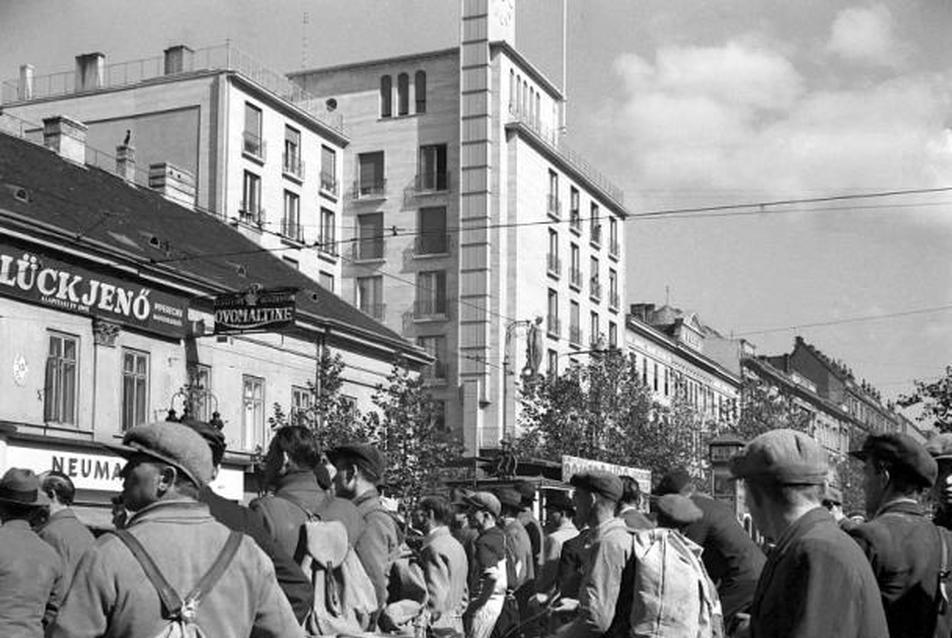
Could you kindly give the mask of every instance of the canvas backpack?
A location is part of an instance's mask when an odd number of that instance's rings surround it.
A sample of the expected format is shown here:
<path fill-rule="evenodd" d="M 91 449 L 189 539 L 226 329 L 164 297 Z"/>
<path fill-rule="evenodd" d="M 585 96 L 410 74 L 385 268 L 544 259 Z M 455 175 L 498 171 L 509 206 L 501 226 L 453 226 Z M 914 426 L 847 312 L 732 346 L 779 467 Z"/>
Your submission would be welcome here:
<path fill-rule="evenodd" d="M 634 576 L 634 597 L 631 613 L 631 638 L 720 638 L 724 635 L 722 612 L 717 592 L 700 559 L 701 548 L 676 530 L 661 528 L 631 531 L 633 547 L 632 559 L 635 563 Z"/>
<path fill-rule="evenodd" d="M 116 530 L 116 534 L 129 549 L 142 567 L 147 577 L 155 588 L 162 602 L 163 618 L 169 622 L 154 638 L 210 638 L 196 623 L 197 609 L 203 599 L 213 588 L 231 563 L 242 541 L 242 533 L 235 531 L 231 532 L 223 548 L 209 569 L 202 577 L 192 591 L 183 599 L 166 580 L 145 548 L 128 530 Z"/>

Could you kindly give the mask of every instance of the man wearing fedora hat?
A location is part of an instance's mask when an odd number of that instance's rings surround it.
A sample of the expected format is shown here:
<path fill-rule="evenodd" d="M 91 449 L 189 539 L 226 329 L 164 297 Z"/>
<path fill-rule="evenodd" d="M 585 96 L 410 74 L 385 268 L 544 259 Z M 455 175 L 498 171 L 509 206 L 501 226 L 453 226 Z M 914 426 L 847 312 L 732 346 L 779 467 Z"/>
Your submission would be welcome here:
<path fill-rule="evenodd" d="M 63 563 L 57 552 L 31 529 L 31 522 L 40 510 L 48 507 L 49 499 L 40 488 L 40 479 L 29 469 L 10 468 L 0 480 L 0 519 L 3 523 L 0 529 L 0 636 L 13 636 L 29 638 L 44 636 L 44 628 L 54 617 L 63 595 Z"/>
<path fill-rule="evenodd" d="M 230 530 L 211 516 L 207 505 L 197 500 L 212 476 L 212 459 L 208 445 L 194 430 L 175 422 L 155 422 L 130 429 L 119 446 L 108 446 L 127 460 L 122 472 L 124 506 L 133 513 L 124 531 L 132 538 L 107 533 L 80 559 L 71 590 L 48 634 L 51 638 L 140 638 L 158 635 L 169 628 L 170 587 L 183 599 L 203 581 L 214 580 L 194 609 L 182 607 L 183 616 L 193 617 L 196 625 L 208 636 L 261 636 L 303 638 L 304 633 L 278 584 L 271 561 L 251 538 Z M 214 567 L 222 567 L 215 578 L 210 578 Z M 158 586 L 163 577 L 169 587 Z"/>

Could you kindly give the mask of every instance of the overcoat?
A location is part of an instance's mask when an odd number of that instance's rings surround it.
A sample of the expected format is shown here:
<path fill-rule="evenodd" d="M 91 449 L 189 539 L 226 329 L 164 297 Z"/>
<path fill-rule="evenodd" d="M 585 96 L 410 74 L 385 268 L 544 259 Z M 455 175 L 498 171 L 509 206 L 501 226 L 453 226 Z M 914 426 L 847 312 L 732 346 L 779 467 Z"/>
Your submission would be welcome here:
<path fill-rule="evenodd" d="M 63 561 L 56 551 L 36 534 L 25 520 L 11 520 L 0 526 L 0 636 L 23 638 L 43 637 L 43 622 L 51 621 L 63 596 Z"/>

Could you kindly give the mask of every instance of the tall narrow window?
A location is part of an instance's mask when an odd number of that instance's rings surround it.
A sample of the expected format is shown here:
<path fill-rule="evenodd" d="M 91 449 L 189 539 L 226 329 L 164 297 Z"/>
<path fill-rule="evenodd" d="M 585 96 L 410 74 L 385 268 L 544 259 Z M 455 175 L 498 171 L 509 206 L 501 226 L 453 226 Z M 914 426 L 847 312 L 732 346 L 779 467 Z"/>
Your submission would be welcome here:
<path fill-rule="evenodd" d="M 322 145 L 321 154 L 320 187 L 322 191 L 329 193 L 335 196 L 338 194 L 338 186 L 336 166 L 336 150 Z"/>
<path fill-rule="evenodd" d="M 559 256 L 559 248 L 558 235 L 557 231 L 550 229 L 549 232 L 549 246 L 547 258 L 547 271 L 555 275 L 560 275 L 561 267 Z"/>
<path fill-rule="evenodd" d="M 580 318 L 580 308 L 578 302 L 572 301 L 570 303 L 570 313 L 569 342 L 577 345 L 581 343 L 582 339 L 581 335 Z"/>
<path fill-rule="evenodd" d="M 510 113 L 515 112 L 515 85 L 516 87 L 515 78 L 515 74 L 513 69 L 510 69 L 509 80 L 509 109 Z"/>
<path fill-rule="evenodd" d="M 442 254 L 448 252 L 446 225 L 446 207 L 427 207 L 419 210 L 419 234 L 417 238 L 417 254 Z"/>
<path fill-rule="evenodd" d="M 521 76 L 517 74 L 516 79 L 515 91 L 516 97 L 516 113 L 521 116 L 522 112 L 522 107 L 523 103 L 522 96 L 522 92 L 521 88 L 522 84 Z"/>
<path fill-rule="evenodd" d="M 282 235 L 287 238 L 298 242 L 303 241 L 303 234 L 300 223 L 300 199 L 298 195 L 289 191 L 284 191 L 284 215 L 282 221 Z"/>
<path fill-rule="evenodd" d="M 590 257 L 590 293 L 592 298 L 601 300 L 601 290 L 600 273 L 599 260 L 594 257 Z"/>
<path fill-rule="evenodd" d="M 590 314 L 590 343 L 593 348 L 599 347 L 600 331 L 600 327 L 599 316 L 597 312 L 592 311 Z"/>
<path fill-rule="evenodd" d="M 417 344 L 435 358 L 436 360 L 425 373 L 428 377 L 436 379 L 442 379 L 446 378 L 446 363 L 447 359 L 446 340 L 445 336 L 440 335 L 438 336 L 424 336 L 418 337 Z"/>
<path fill-rule="evenodd" d="M 240 209 L 240 220 L 247 223 L 260 223 L 262 210 L 261 207 L 261 190 L 260 177 L 249 171 L 245 171 L 243 182 L 243 198 Z"/>
<path fill-rule="evenodd" d="M 590 209 L 590 224 L 591 242 L 595 244 L 601 244 L 601 227 L 599 206 L 593 202 Z"/>
<path fill-rule="evenodd" d="M 390 75 L 385 75 L 380 78 L 380 118 L 388 118 L 392 116 L 392 79 Z"/>
<path fill-rule="evenodd" d="M 189 412 L 192 417 L 207 422 L 211 417 L 211 404 L 209 397 L 212 389 L 211 382 L 211 366 L 194 363 L 188 366 L 187 373 L 189 384 Z"/>
<path fill-rule="evenodd" d="M 356 304 L 361 311 L 377 319 L 382 319 L 384 315 L 383 290 L 383 278 L 380 274 L 375 276 L 361 277 L 356 277 L 356 291 L 357 297 Z"/>
<path fill-rule="evenodd" d="M 618 256 L 620 250 L 618 234 L 618 224 L 616 218 L 609 216 L 609 250 L 611 255 Z"/>
<path fill-rule="evenodd" d="M 405 73 L 398 74 L 397 85 L 397 99 L 398 105 L 397 116 L 407 115 L 409 112 L 409 76 Z"/>
<path fill-rule="evenodd" d="M 357 196 L 379 195 L 383 193 L 385 184 L 384 175 L 384 152 L 382 151 L 367 153 L 362 153 L 358 155 L 358 173 Z"/>
<path fill-rule="evenodd" d="M 358 230 L 357 259 L 361 260 L 382 259 L 384 251 L 383 224 L 383 212 L 357 215 Z"/>
<path fill-rule="evenodd" d="M 570 229 L 579 234 L 581 229 L 580 207 L 579 194 L 578 188 L 570 187 Z"/>
<path fill-rule="evenodd" d="M 535 103 L 534 118 L 537 125 L 541 127 L 541 101 L 540 94 L 536 93 L 535 99 Z"/>
<path fill-rule="evenodd" d="M 292 386 L 291 391 L 291 407 L 290 414 L 292 421 L 301 419 L 307 413 L 311 406 L 312 394 L 308 387 L 300 386 Z"/>
<path fill-rule="evenodd" d="M 323 253 L 330 255 L 337 255 L 336 230 L 336 216 L 333 210 L 325 208 L 321 208 L 320 227 L 320 233 L 318 246 L 318 250 Z"/>
<path fill-rule="evenodd" d="M 243 400 L 242 423 L 242 447 L 246 450 L 252 450 L 259 447 L 263 449 L 268 444 L 264 418 L 265 384 L 264 378 L 248 375 L 242 375 L 243 385 L 242 396 Z"/>
<path fill-rule="evenodd" d="M 262 138 L 262 110 L 249 103 L 245 103 L 245 125 L 243 135 L 243 152 L 259 158 L 264 158 L 264 144 Z"/>
<path fill-rule="evenodd" d="M 609 304 L 611 307 L 616 309 L 620 307 L 620 301 L 618 292 L 617 275 L 616 271 L 613 269 L 609 269 Z"/>
<path fill-rule="evenodd" d="M 72 425 L 76 425 L 77 373 L 78 341 L 76 337 L 50 332 L 49 338 L 44 387 L 44 418 L 46 422 Z"/>
<path fill-rule="evenodd" d="M 574 244 L 571 244 L 570 249 L 570 284 L 577 288 L 581 287 L 580 251 L 578 245 Z"/>
<path fill-rule="evenodd" d="M 284 173 L 298 177 L 302 177 L 301 149 L 300 145 L 301 141 L 301 136 L 300 131 L 289 126 L 286 126 L 285 139 L 285 143 L 283 159 L 283 169 Z"/>
<path fill-rule="evenodd" d="M 608 326 L 608 344 L 610 348 L 618 348 L 617 327 L 617 323 L 609 321 Z"/>
<path fill-rule="evenodd" d="M 147 417 L 149 374 L 149 353 L 127 349 L 122 349 L 122 426 L 124 431 L 146 422 Z"/>
<path fill-rule="evenodd" d="M 446 271 L 424 271 L 417 274 L 417 293 L 416 314 L 420 317 L 446 314 Z"/>
<path fill-rule="evenodd" d="M 447 144 L 442 144 L 420 146 L 420 150 L 417 185 L 419 191 L 439 191 L 446 190 L 448 185 L 447 160 Z"/>
<path fill-rule="evenodd" d="M 427 77 L 425 72 L 420 70 L 415 73 L 414 80 L 415 104 L 415 112 L 419 114 L 425 113 L 426 111 Z"/>
<path fill-rule="evenodd" d="M 550 348 L 547 352 L 547 371 L 548 375 L 553 376 L 558 376 L 558 352 Z"/>
<path fill-rule="evenodd" d="M 559 312 L 558 291 L 549 288 L 548 293 L 547 320 L 547 329 L 548 333 L 558 337 L 561 333 L 560 328 Z"/>

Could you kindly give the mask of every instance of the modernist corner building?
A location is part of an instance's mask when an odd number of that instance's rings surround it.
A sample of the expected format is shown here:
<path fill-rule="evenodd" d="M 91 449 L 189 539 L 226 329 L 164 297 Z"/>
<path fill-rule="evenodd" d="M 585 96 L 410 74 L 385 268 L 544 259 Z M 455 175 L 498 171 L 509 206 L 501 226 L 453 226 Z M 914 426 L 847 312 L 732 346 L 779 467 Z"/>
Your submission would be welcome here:
<path fill-rule="evenodd" d="M 462 0 L 459 47 L 288 74 L 306 93 L 334 103 L 346 115 L 349 143 L 344 150 L 344 174 L 354 177 L 343 193 L 344 240 L 351 240 L 353 252 L 343 257 L 341 296 L 427 350 L 438 360 L 428 371 L 433 397 L 444 401 L 448 426 L 461 434 L 469 453 L 496 447 L 502 437 L 515 431 L 517 407 L 516 383 L 521 370 L 552 371 L 600 347 L 621 345 L 624 331 L 624 248 L 621 233 L 626 213 L 622 192 L 564 144 L 565 97 L 563 91 L 515 48 L 514 2 L 501 0 Z M 534 342 L 535 364 L 527 367 L 526 332 L 537 321 L 542 339 Z"/>
<path fill-rule="evenodd" d="M 257 489 L 248 469 L 254 452 L 267 444 L 273 405 L 280 404 L 285 412 L 308 405 L 308 381 L 318 382 L 317 356 L 322 352 L 339 353 L 346 363 L 343 393 L 365 409 L 375 388 L 386 379 L 396 356 L 417 370 L 433 361 L 428 355 L 218 219 L 172 201 L 188 199 L 190 177 L 164 164 L 151 167 L 153 189 L 139 187 L 131 177 L 130 148 L 120 149 L 115 174 L 86 163 L 85 126 L 62 116 L 44 121 L 45 145 L 0 132 L 0 363 L 0 393 L 0 470 L 19 465 L 38 471 L 61 469 L 77 483 L 80 516 L 93 525 L 108 522 L 110 497 L 121 489 L 120 459 L 105 452 L 100 444 L 116 442 L 130 426 L 166 418 L 169 408 L 182 412 L 185 387 L 201 390 L 193 405 L 195 417 L 208 419 L 218 411 L 229 448 L 215 490 L 231 499 L 242 499 Z M 287 326 L 271 332 L 215 334 L 215 301 L 241 292 L 247 304 L 261 306 L 274 289 L 294 308 L 280 312 Z M 225 312 L 235 320 L 262 312 Z"/>

